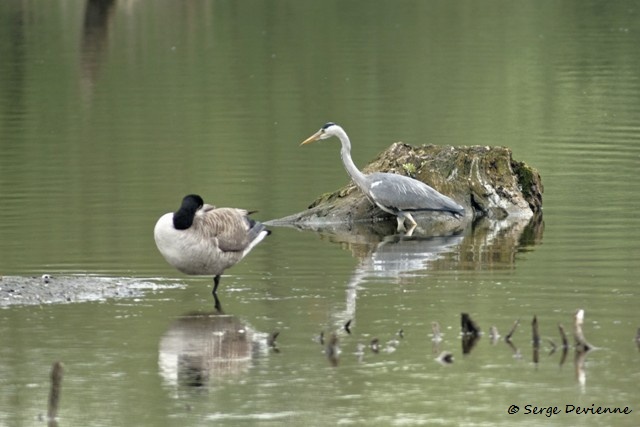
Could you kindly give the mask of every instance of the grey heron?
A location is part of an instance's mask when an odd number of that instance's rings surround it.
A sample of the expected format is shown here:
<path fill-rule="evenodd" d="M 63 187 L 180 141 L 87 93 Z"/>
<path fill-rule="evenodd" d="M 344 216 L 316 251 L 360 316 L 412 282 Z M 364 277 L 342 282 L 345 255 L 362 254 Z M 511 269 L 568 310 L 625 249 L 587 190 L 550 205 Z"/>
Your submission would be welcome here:
<path fill-rule="evenodd" d="M 157 248 L 168 263 L 183 273 L 191 275 L 214 275 L 214 285 L 212 293 L 218 304 L 216 294 L 223 272 L 240 261 L 271 232 L 262 224 L 251 219 L 247 210 L 232 208 L 218 208 L 204 203 L 199 195 L 191 194 L 184 197 L 179 210 L 162 215 L 154 227 L 154 237 Z"/>
<path fill-rule="evenodd" d="M 374 204 L 384 211 L 397 217 L 398 231 L 404 230 L 405 221 L 409 223 L 408 234 L 418 225 L 412 216 L 413 212 L 434 211 L 440 211 L 449 213 L 456 217 L 464 215 L 464 208 L 449 197 L 445 196 L 426 184 L 410 177 L 392 173 L 375 172 L 370 174 L 363 174 L 355 165 L 351 156 L 351 144 L 348 136 L 343 128 L 332 122 L 328 122 L 315 133 L 301 143 L 303 145 L 319 140 L 327 139 L 334 136 L 341 141 L 341 158 L 346 170 L 356 185 L 367 197 Z"/>

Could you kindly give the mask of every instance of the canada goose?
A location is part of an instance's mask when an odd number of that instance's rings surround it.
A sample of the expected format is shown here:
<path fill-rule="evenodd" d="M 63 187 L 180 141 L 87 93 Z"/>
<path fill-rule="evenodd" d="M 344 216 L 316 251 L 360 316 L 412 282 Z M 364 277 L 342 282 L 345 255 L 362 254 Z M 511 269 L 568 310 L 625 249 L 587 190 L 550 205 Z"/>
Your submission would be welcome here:
<path fill-rule="evenodd" d="M 243 209 L 229 208 L 218 208 L 204 203 L 200 195 L 190 194 L 183 198 L 180 210 L 163 215 L 157 222 L 154 229 L 154 238 L 158 249 L 168 263 L 183 273 L 193 275 L 214 275 L 214 285 L 212 293 L 215 297 L 222 273 L 243 259 L 270 231 L 262 224 L 249 218 L 249 212 Z"/>

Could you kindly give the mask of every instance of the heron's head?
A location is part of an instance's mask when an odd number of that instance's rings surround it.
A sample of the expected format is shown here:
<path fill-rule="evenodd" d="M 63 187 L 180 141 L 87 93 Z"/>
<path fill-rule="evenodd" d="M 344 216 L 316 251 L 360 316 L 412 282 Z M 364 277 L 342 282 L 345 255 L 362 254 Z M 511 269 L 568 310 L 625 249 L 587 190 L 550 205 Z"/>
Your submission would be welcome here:
<path fill-rule="evenodd" d="M 320 130 L 315 133 L 300 144 L 303 145 L 311 143 L 315 141 L 329 138 L 333 136 L 337 136 L 340 131 L 342 131 L 341 127 L 332 122 L 328 122 L 321 127 Z"/>

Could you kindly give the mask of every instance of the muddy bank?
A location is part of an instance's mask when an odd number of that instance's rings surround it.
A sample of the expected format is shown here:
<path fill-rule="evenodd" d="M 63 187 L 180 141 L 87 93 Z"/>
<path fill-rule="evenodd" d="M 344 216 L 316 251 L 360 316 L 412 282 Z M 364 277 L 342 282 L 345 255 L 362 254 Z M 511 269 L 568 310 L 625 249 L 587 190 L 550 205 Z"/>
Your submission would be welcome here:
<path fill-rule="evenodd" d="M 2 276 L 0 280 L 0 308 L 15 305 L 31 305 L 96 301 L 101 301 L 118 298 L 131 298 L 143 296 L 146 292 L 177 287 L 178 285 L 157 284 L 147 279 L 131 278 L 84 276 L 50 276 L 49 278 L 16 276 Z"/>

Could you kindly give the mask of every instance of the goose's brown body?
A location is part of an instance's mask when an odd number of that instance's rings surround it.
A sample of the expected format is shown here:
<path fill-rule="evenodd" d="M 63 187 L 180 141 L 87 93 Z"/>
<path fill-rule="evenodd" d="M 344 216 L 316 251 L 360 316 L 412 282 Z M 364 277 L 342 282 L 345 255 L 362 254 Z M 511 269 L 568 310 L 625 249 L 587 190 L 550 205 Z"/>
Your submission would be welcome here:
<path fill-rule="evenodd" d="M 168 263 L 183 273 L 191 275 L 213 275 L 215 281 L 214 294 L 220 278 L 224 271 L 242 260 L 269 232 L 264 225 L 249 218 L 247 210 L 232 208 L 218 208 L 204 204 L 199 196 L 189 195 L 184 198 L 181 208 L 177 212 L 164 214 L 157 222 L 154 229 L 155 242 L 160 252 Z"/>

